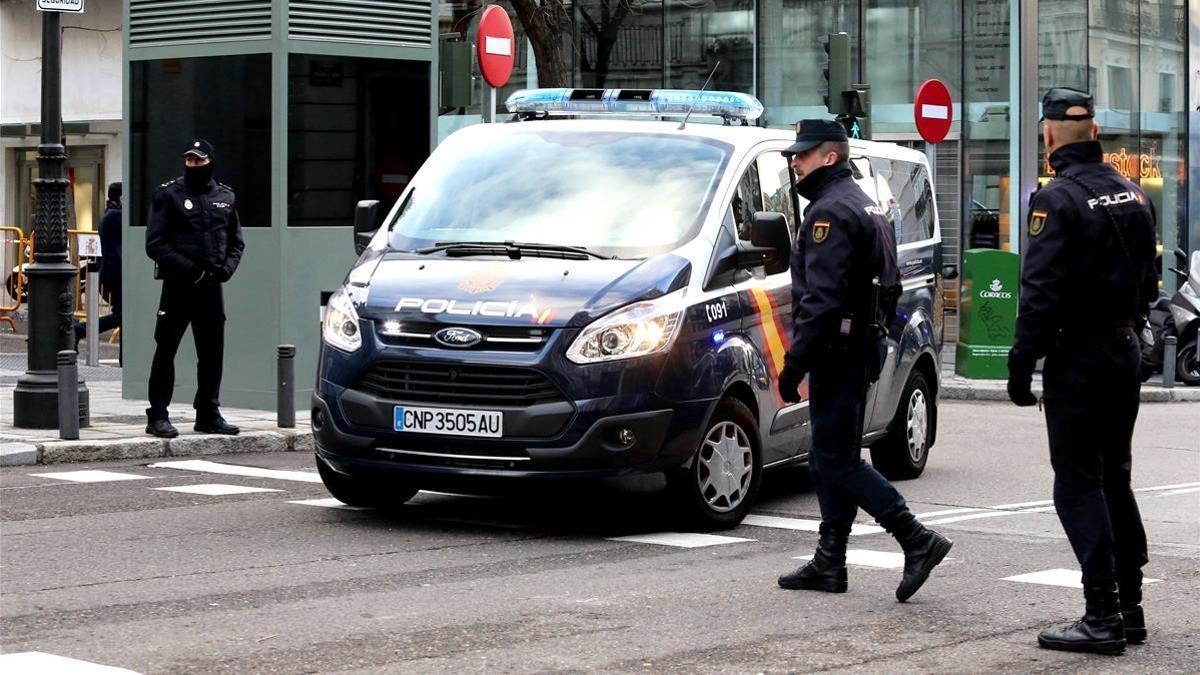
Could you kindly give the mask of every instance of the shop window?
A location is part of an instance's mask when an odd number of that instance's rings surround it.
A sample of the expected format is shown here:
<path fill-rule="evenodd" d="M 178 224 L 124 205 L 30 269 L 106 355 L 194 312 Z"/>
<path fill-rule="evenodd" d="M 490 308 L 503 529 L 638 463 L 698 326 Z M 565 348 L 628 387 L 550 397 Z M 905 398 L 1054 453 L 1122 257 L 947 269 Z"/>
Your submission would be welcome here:
<path fill-rule="evenodd" d="M 145 226 L 150 202 L 159 184 L 182 175 L 184 167 L 183 150 L 190 138 L 204 138 L 213 145 L 214 179 L 231 186 L 237 192 L 239 214 L 243 227 L 271 227 L 271 57 L 268 53 L 231 56 L 135 61 L 130 63 L 130 146 L 132 162 L 125 198 L 132 226 Z"/>

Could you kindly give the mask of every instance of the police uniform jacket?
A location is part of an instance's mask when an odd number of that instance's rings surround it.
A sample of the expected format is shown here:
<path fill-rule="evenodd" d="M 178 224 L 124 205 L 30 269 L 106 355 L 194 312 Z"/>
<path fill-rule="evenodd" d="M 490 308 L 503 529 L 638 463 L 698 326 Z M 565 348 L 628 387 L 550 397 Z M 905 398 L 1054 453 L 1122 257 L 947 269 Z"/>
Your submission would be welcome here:
<path fill-rule="evenodd" d="M 883 210 L 854 182 L 849 164 L 841 163 L 819 173 L 808 176 L 797 188 L 810 201 L 791 256 L 793 307 L 793 335 L 786 362 L 801 372 L 809 372 L 824 352 L 837 347 L 839 341 L 860 340 L 877 318 L 871 304 L 873 277 L 879 277 L 882 291 L 881 299 L 898 297 L 899 281 L 893 226 L 883 217 Z M 851 332 L 842 331 L 844 319 L 850 319 Z"/>
<path fill-rule="evenodd" d="M 1035 361 L 1050 351 L 1060 330 L 1091 330 L 1103 325 L 1133 325 L 1158 295 L 1158 272 L 1154 263 L 1156 255 L 1156 228 L 1153 207 L 1143 191 L 1102 161 L 1102 150 L 1098 141 L 1071 143 L 1055 151 L 1049 159 L 1057 177 L 1032 196 L 1014 348 L 1017 363 L 1031 370 Z"/>
<path fill-rule="evenodd" d="M 234 191 L 227 186 L 210 179 L 204 191 L 192 192 L 181 177 L 161 185 L 154 195 L 146 235 L 146 252 L 158 264 L 162 278 L 193 281 L 204 271 L 225 281 L 232 276 L 240 261 L 244 246 Z"/>

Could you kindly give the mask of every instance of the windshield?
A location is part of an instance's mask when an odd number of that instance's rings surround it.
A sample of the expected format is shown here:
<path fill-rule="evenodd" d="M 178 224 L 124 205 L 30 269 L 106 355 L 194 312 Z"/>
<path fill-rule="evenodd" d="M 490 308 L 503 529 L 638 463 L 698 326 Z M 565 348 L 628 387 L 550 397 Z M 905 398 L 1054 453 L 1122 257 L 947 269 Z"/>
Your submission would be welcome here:
<path fill-rule="evenodd" d="M 530 129 L 514 133 L 486 134 L 469 129 L 447 138 L 419 171 L 412 188 L 391 227 L 390 247 L 407 251 L 452 241 L 510 241 L 583 247 L 608 256 L 641 257 L 672 251 L 697 232 L 730 154 L 730 145 L 691 136 Z"/>

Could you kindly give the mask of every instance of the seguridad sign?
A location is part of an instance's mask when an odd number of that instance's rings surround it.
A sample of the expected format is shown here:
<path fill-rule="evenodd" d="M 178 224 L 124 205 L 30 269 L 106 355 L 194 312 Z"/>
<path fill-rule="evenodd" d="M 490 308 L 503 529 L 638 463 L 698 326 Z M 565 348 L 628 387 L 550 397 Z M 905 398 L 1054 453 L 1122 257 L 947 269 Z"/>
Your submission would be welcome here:
<path fill-rule="evenodd" d="M 80 13 L 84 12 L 84 0 L 37 0 L 37 10 L 51 12 L 61 12 Z"/>

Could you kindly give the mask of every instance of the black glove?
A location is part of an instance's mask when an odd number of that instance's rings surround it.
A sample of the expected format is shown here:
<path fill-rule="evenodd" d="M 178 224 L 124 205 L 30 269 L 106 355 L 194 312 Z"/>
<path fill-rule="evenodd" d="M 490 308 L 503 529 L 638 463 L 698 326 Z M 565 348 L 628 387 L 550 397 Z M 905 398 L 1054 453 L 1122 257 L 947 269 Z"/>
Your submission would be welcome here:
<path fill-rule="evenodd" d="M 230 272 L 223 266 L 214 266 L 209 269 L 210 276 L 220 283 L 227 282 L 231 276 Z"/>
<path fill-rule="evenodd" d="M 1009 377 L 1007 384 L 1007 390 L 1010 400 L 1018 406 L 1027 407 L 1037 404 L 1038 398 L 1031 392 L 1032 377 L 1035 366 L 1036 360 L 1027 357 L 1014 348 L 1010 352 L 1008 362 Z"/>
<path fill-rule="evenodd" d="M 804 373 L 790 364 L 785 366 L 778 376 L 778 387 L 780 395 L 784 402 L 789 403 L 798 403 L 802 400 L 798 390 L 799 386 L 804 378 Z"/>

